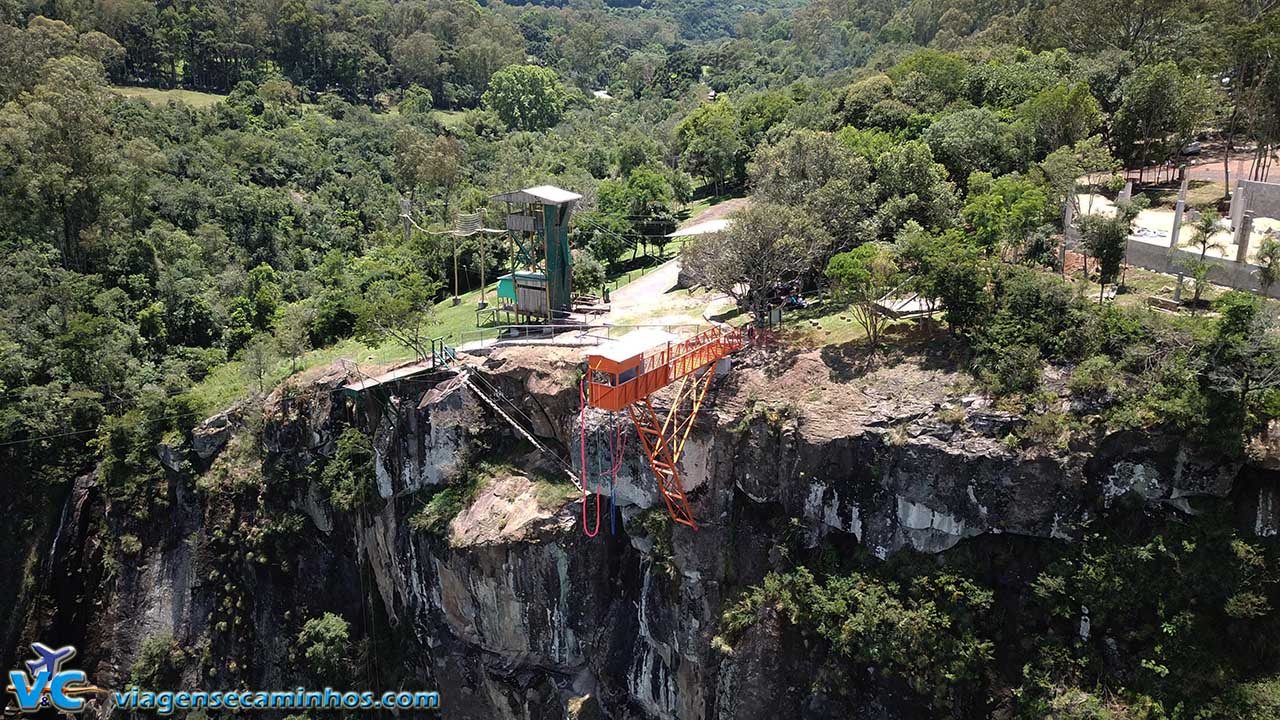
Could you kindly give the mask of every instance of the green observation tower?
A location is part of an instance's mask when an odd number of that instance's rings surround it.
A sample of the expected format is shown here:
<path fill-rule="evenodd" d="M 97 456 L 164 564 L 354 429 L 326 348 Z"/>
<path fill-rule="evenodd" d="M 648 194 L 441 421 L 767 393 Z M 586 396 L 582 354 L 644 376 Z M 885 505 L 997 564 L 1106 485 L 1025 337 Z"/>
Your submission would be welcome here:
<path fill-rule="evenodd" d="M 507 203 L 506 228 L 512 245 L 510 254 L 512 265 L 510 273 L 499 278 L 499 299 L 513 305 L 521 319 L 553 322 L 568 317 L 571 307 L 571 260 L 568 233 L 570 215 L 581 195 L 554 186 L 544 185 L 495 195 L 493 200 Z"/>

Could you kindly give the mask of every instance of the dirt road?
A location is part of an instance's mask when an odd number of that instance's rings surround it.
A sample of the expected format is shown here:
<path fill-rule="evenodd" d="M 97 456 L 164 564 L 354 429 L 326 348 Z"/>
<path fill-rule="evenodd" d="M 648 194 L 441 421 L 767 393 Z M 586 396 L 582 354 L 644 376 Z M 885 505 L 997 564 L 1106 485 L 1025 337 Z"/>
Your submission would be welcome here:
<path fill-rule="evenodd" d="M 722 294 L 699 290 L 692 292 L 677 288 L 680 262 L 676 257 L 640 278 L 612 292 L 609 322 L 616 324 L 656 324 L 663 325 L 686 324 L 706 324 L 709 316 L 722 312 L 733 306 L 733 301 Z M 719 203 L 704 210 L 680 225 L 684 228 L 722 218 L 735 211 L 747 207 L 751 198 L 733 198 Z"/>

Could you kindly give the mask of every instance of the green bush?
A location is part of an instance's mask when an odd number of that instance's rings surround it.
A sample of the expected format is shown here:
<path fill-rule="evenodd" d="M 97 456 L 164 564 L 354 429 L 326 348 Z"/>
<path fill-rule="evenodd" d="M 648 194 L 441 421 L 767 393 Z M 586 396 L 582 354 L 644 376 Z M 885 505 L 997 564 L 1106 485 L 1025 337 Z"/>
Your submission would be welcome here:
<path fill-rule="evenodd" d="M 326 612 L 319 617 L 308 619 L 299 633 L 296 642 L 296 650 L 302 655 L 309 670 L 322 679 L 339 680 L 347 667 L 350 638 L 350 628 L 347 621 L 334 613 Z"/>
<path fill-rule="evenodd" d="M 480 485 L 478 479 L 470 476 L 464 476 L 459 483 L 441 487 L 432 494 L 419 511 L 409 518 L 410 526 L 416 530 L 436 534 L 444 534 L 450 521 L 465 509 L 475 497 Z"/>
<path fill-rule="evenodd" d="M 186 654 L 180 646 L 175 643 L 172 635 L 167 633 L 148 637 L 144 640 L 137 659 L 130 668 L 129 684 L 145 690 L 155 690 L 173 687 L 179 679 L 182 665 L 186 659 Z"/>
<path fill-rule="evenodd" d="M 1096 353 L 1099 337 L 1096 306 L 1084 299 L 1074 288 L 1058 277 L 1025 267 L 1005 265 L 998 274 L 993 287 L 997 311 L 982 331 L 979 344 L 992 351 L 1015 345 L 1030 345 L 1036 347 L 1045 359 L 1056 362 L 1068 362 Z"/>
<path fill-rule="evenodd" d="M 988 350 L 993 356 L 983 360 L 985 378 L 992 391 L 998 394 L 1029 392 L 1039 386 L 1043 365 L 1039 348 L 1029 344 L 1016 344 L 999 350 Z"/>
<path fill-rule="evenodd" d="M 153 512 L 165 509 L 169 501 L 168 480 L 169 472 L 158 460 L 156 446 L 167 436 L 185 438 L 199 417 L 196 401 L 187 394 L 145 398 L 139 407 L 120 415 L 104 419 L 92 444 L 101 456 L 98 472 L 107 496 L 119 504 L 128 516 L 137 521 L 143 521 L 151 517 Z"/>
<path fill-rule="evenodd" d="M 770 573 L 759 586 L 750 589 L 723 614 L 721 646 L 734 642 L 754 622 L 763 608 L 769 607 L 803 631 L 823 638 L 838 659 L 881 669 L 901 679 L 937 709 L 961 710 L 985 683 L 993 661 L 994 645 L 984 634 L 994 599 L 992 592 L 963 577 L 946 573 L 916 576 L 904 585 L 864 574 L 834 575 L 819 582 L 805 566 L 788 573 Z"/>
<path fill-rule="evenodd" d="M 572 284 L 576 292 L 588 294 L 598 292 L 604 284 L 606 278 L 604 266 L 592 256 L 584 252 L 575 251 L 573 258 L 574 262 L 572 270 Z"/>
<path fill-rule="evenodd" d="M 354 428 L 348 428 L 338 437 L 336 454 L 321 471 L 320 484 L 327 492 L 334 507 L 345 512 L 352 512 L 369 506 L 377 496 L 374 480 L 374 456 L 370 439 L 365 434 Z"/>
<path fill-rule="evenodd" d="M 1196 720 L 1252 720 L 1260 718 L 1280 718 L 1280 676 L 1264 680 L 1240 684 L 1232 686 L 1195 715 Z"/>
<path fill-rule="evenodd" d="M 1068 382 L 1068 388 L 1074 393 L 1095 393 L 1114 392 L 1121 384 L 1121 374 L 1112 359 L 1104 355 L 1096 355 L 1088 358 L 1077 365 L 1074 369 Z"/>

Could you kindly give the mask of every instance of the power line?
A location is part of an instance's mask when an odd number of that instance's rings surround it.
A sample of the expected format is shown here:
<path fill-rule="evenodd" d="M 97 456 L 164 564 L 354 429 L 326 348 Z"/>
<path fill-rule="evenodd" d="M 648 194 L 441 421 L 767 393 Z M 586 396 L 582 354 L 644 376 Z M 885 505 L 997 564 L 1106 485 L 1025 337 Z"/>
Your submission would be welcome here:
<path fill-rule="evenodd" d="M 527 423 L 528 428 L 525 432 L 533 442 L 535 446 L 549 456 L 567 472 L 572 476 L 576 474 L 574 468 L 556 453 L 532 438 L 532 430 L 535 426 L 534 421 L 512 400 L 480 373 L 468 373 L 468 380 L 477 379 L 493 393 L 499 397 L 521 418 Z"/>
<path fill-rule="evenodd" d="M 108 406 L 114 405 L 119 406 L 131 403 L 135 403 L 147 397 L 156 397 L 156 395 L 144 393 L 135 398 L 106 397 L 111 394 L 108 386 L 103 386 L 101 398 L 83 397 L 68 398 L 68 402 L 98 403 Z M 21 389 L 2 394 L 0 394 L 0 400 L 5 400 L 12 397 L 16 397 L 33 388 L 40 388 L 49 386 L 27 385 Z M 159 397 L 168 398 L 193 392 L 194 388 L 187 388 L 182 390 L 167 391 L 159 395 Z M 99 392 L 91 386 L 80 386 L 57 391 L 60 395 L 79 390 L 93 392 Z M 119 386 L 123 389 L 128 386 Z"/>
<path fill-rule="evenodd" d="M 32 443 L 50 439 L 82 435 L 96 433 L 100 432 L 100 428 L 95 428 L 90 430 L 74 431 L 40 436 L 19 440 L 0 442 L 0 447 L 5 447 Z M 186 417 L 202 415 L 204 411 L 192 411 L 168 416 L 149 418 L 144 419 L 143 422 L 153 422 L 176 419 Z"/>

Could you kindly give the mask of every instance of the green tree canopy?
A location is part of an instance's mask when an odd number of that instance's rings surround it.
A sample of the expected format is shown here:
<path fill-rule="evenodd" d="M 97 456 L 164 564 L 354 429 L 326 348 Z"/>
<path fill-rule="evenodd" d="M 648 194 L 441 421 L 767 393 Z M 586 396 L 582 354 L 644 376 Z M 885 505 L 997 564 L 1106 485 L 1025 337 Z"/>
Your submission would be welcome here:
<path fill-rule="evenodd" d="M 766 319 L 777 284 L 795 279 L 809 270 L 829 242 L 822 229 L 813 225 L 802 212 L 785 206 L 759 203 L 735 214 L 732 224 L 725 231 L 697 237 L 683 252 L 683 268 L 694 281 L 730 296 L 760 324 Z"/>
<path fill-rule="evenodd" d="M 1030 148 L 1029 132 L 1024 125 L 1007 123 L 991 110 L 984 108 L 974 108 L 944 115 L 933 123 L 925 132 L 922 139 L 929 145 L 935 156 L 948 170 L 952 179 L 961 183 L 966 182 L 973 171 L 980 171 L 1002 174 L 1020 167 L 1028 156 Z"/>
<path fill-rule="evenodd" d="M 833 134 L 800 129 L 774 145 L 762 147 L 749 167 L 751 185 L 756 196 L 777 204 L 800 208 L 807 212 L 815 223 L 824 227 L 836 243 L 836 247 L 825 249 L 828 255 L 853 245 L 860 239 L 861 224 L 869 213 L 873 196 L 869 187 L 871 171 L 867 160 L 851 149 Z"/>
<path fill-rule="evenodd" d="M 533 65 L 510 65 L 493 74 L 482 99 L 485 105 L 496 112 L 509 128 L 519 130 L 540 130 L 554 125 L 559 121 L 569 97 L 568 92 L 553 70 Z"/>
<path fill-rule="evenodd" d="M 831 283 L 834 295 L 842 302 L 849 303 L 856 322 L 863 328 L 873 348 L 878 345 L 881 331 L 889 319 L 877 307 L 876 303 L 894 289 L 899 271 L 892 246 L 885 243 L 865 243 L 850 251 L 832 256 L 826 268 L 825 275 Z"/>
<path fill-rule="evenodd" d="M 324 612 L 321 616 L 308 619 L 297 636 L 296 647 L 311 671 L 321 678 L 339 679 L 348 663 L 348 654 L 350 650 L 350 625 L 343 617 L 330 612 Z"/>
<path fill-rule="evenodd" d="M 1114 120 L 1114 135 L 1121 153 L 1127 159 L 1140 162 L 1143 167 L 1166 159 L 1190 139 L 1208 115 L 1211 101 L 1211 91 L 1203 79 L 1185 73 L 1173 62 L 1138 67 L 1120 86 L 1121 102 Z"/>
<path fill-rule="evenodd" d="M 1090 91 L 1087 83 L 1082 81 L 1071 84 L 1060 82 L 1024 102 L 1018 109 L 1019 115 L 1030 123 L 1035 135 L 1039 153 L 1045 154 L 1065 145 L 1071 145 L 1087 138 L 1101 125 L 1103 118 L 1099 104 Z"/>
<path fill-rule="evenodd" d="M 729 99 L 722 96 L 713 102 L 701 105 L 682 120 L 676 127 L 677 140 L 684 166 L 692 173 L 703 177 L 715 185 L 716 193 L 720 193 L 725 183 L 733 179 L 738 155 L 744 145 L 736 111 Z"/>
<path fill-rule="evenodd" d="M 1046 221 L 1047 199 L 1044 190 L 1016 174 L 1007 175 L 993 180 L 987 175 L 985 186 L 979 193 L 978 181 L 982 173 L 976 173 L 970 177 L 970 192 L 962 211 L 962 216 L 978 244 L 988 252 L 1001 252 L 1014 257 L 1022 250 L 1027 238 Z"/>

